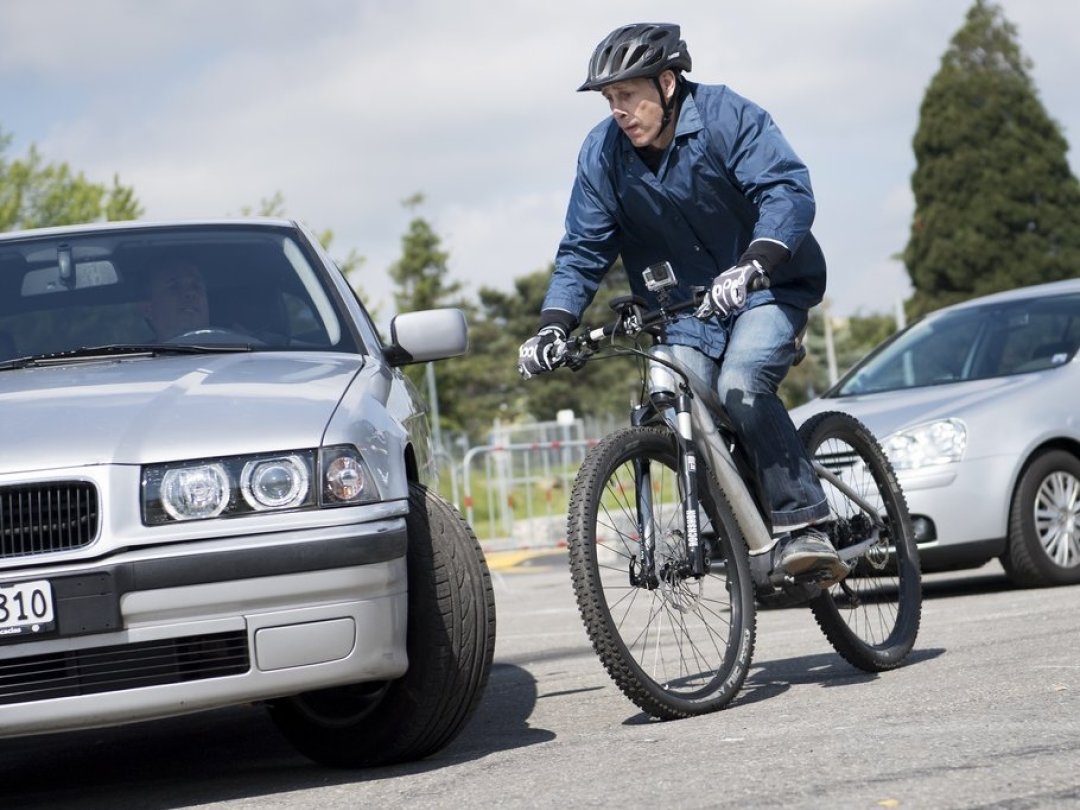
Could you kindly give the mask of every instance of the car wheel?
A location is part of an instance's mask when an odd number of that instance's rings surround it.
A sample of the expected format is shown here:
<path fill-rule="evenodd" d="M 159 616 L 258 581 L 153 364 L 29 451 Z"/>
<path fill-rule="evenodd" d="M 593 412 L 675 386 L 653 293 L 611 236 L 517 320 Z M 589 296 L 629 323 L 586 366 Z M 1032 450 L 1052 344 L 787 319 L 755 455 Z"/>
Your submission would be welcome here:
<path fill-rule="evenodd" d="M 1016 584 L 1024 586 L 1060 585 L 1080 582 L 1080 458 L 1061 450 L 1051 450 L 1036 456 L 1028 465 L 1022 475 L 1011 505 L 1007 551 L 1000 559 L 1008 575 Z"/>
<path fill-rule="evenodd" d="M 304 754 L 319 763 L 336 767 L 362 767 L 417 760 L 439 751 L 458 735 L 474 711 L 488 679 L 495 642 L 495 606 L 490 574 L 474 533 L 451 505 L 421 485 L 412 485 L 409 498 L 407 567 L 408 587 L 407 673 L 394 681 L 331 688 L 306 693 L 267 704 L 272 718 L 287 739 Z"/>

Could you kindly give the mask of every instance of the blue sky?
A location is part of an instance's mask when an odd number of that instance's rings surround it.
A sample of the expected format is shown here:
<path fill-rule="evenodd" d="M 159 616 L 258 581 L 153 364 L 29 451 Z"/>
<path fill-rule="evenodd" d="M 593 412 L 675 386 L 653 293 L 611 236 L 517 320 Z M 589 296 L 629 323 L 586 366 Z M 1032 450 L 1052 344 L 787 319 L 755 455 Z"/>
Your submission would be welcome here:
<path fill-rule="evenodd" d="M 412 215 L 400 203 L 419 190 L 428 198 L 420 211 L 443 237 L 453 277 L 474 293 L 481 285 L 510 290 L 513 278 L 546 266 L 555 253 L 581 138 L 608 111 L 598 95 L 574 93 L 595 43 L 618 24 L 657 18 L 658 5 L 635 0 L 578 2 L 519 0 L 302 0 L 5 0 L 0 5 L 0 128 L 14 138 L 6 156 L 19 157 L 34 143 L 48 161 L 65 161 L 95 180 L 133 185 L 149 219 L 233 215 L 280 191 L 289 215 L 336 234 L 332 252 L 343 257 L 353 248 L 366 258 L 359 281 L 385 319 L 393 313 L 387 269 L 400 253 L 400 239 Z M 833 314 L 889 312 L 910 292 L 905 270 L 893 257 L 906 243 L 912 210 L 912 143 L 923 93 L 972 0 L 681 1 L 663 4 L 664 21 L 680 23 L 695 63 L 690 79 L 727 84 L 768 109 L 811 170 L 819 207 L 814 229 L 830 261 L 829 301 Z M 1080 72 L 1080 4 L 1074 0 L 1003 0 L 1047 110 L 1063 127 L 1074 172 L 1079 168 L 1080 102 L 1074 83 Z"/>

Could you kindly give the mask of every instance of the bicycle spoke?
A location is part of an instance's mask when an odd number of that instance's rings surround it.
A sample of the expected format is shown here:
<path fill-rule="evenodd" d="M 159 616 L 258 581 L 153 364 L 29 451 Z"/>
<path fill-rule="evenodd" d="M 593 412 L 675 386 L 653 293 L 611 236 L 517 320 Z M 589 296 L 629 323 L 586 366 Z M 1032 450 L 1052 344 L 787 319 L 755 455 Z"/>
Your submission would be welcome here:
<path fill-rule="evenodd" d="M 735 694 L 747 670 L 753 641 L 753 600 L 745 556 L 740 560 L 727 533 L 738 529 L 731 518 L 720 515 L 704 500 L 702 520 L 715 528 L 709 540 L 718 559 L 726 560 L 724 569 L 695 580 L 690 574 L 682 494 L 675 449 L 669 434 L 646 428 L 630 428 L 603 441 L 585 460 L 571 503 L 592 506 L 586 533 L 572 531 L 568 538 L 579 606 L 597 652 L 622 690 L 645 710 L 659 717 L 685 716 L 722 707 Z M 643 571 L 642 534 L 649 540 L 652 568 Z"/>
<path fill-rule="evenodd" d="M 839 482 L 820 476 L 830 510 L 832 538 L 839 548 L 855 547 L 874 537 L 871 531 L 878 531 L 878 540 L 857 558 L 847 578 L 810 602 L 816 618 L 831 643 L 848 661 L 870 672 L 896 667 L 914 644 L 922 608 L 917 557 L 904 500 L 887 460 L 871 434 L 852 417 L 838 413 L 823 413 L 811 418 L 799 430 L 815 461 L 825 467 Z M 871 508 L 876 512 L 867 519 L 864 508 Z"/>

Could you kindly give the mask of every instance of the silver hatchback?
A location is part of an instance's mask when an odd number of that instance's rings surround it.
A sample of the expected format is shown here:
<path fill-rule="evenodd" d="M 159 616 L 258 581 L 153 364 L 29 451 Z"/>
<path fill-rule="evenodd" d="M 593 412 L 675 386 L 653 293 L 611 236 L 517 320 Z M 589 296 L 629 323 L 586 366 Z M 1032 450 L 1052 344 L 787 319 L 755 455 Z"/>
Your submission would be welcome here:
<path fill-rule="evenodd" d="M 0 236 L 0 717 L 0 736 L 13 736 L 130 722 L 252 701 L 265 702 L 282 732 L 310 758 L 333 765 L 362 765 L 422 758 L 454 739 L 476 706 L 487 679 L 494 645 L 494 605 L 490 579 L 479 544 L 460 516 L 426 486 L 434 472 L 426 412 L 399 366 L 461 354 L 467 348 L 467 324 L 458 309 L 401 314 L 384 344 L 349 284 L 306 229 L 291 221 L 245 220 L 165 224 L 130 223 L 32 231 Z"/>
<path fill-rule="evenodd" d="M 1080 280 L 1069 280 L 986 296 L 934 312 L 879 346 L 823 396 L 791 412 L 797 423 L 822 410 L 843 410 L 863 421 L 880 440 L 899 476 L 914 522 L 924 571 L 977 567 L 998 556 L 1010 578 L 1022 586 L 1080 583 L 1080 357 Z"/>

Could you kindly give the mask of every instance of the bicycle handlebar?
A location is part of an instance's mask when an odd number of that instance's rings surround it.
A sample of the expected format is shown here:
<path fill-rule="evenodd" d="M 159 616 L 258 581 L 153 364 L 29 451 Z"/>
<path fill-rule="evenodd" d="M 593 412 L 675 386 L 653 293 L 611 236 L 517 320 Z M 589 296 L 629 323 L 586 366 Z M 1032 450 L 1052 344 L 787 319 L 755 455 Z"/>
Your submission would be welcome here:
<path fill-rule="evenodd" d="M 636 306 L 632 301 L 625 304 L 617 319 L 609 324 L 586 332 L 578 336 L 593 342 L 618 334 L 628 334 L 632 328 L 635 333 L 663 322 L 667 323 L 675 320 L 673 316 L 687 309 L 695 308 L 700 304 L 700 299 L 688 299 L 688 300 L 654 310 L 638 313 L 631 312 Z M 636 324 L 629 324 L 628 320 L 636 316 Z"/>
<path fill-rule="evenodd" d="M 654 310 L 643 311 L 639 303 L 631 298 L 623 302 L 615 320 L 601 327 L 586 330 L 567 339 L 567 365 L 574 370 L 581 368 L 600 347 L 600 342 L 606 338 L 622 335 L 634 335 L 660 325 L 673 322 L 679 314 L 689 309 L 695 309 L 700 305 L 701 295 L 667 306 L 662 306 Z"/>
<path fill-rule="evenodd" d="M 631 335 L 673 322 L 681 312 L 699 307 L 705 295 L 705 288 L 695 288 L 694 296 L 686 300 L 647 311 L 642 310 L 640 299 L 630 298 L 624 300 L 618 308 L 618 315 L 614 321 L 601 327 L 583 331 L 567 340 L 567 365 L 574 370 L 581 368 L 600 347 L 600 340 L 618 335 Z M 761 276 L 751 282 L 748 293 L 770 287 L 768 276 Z"/>

